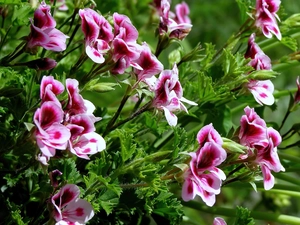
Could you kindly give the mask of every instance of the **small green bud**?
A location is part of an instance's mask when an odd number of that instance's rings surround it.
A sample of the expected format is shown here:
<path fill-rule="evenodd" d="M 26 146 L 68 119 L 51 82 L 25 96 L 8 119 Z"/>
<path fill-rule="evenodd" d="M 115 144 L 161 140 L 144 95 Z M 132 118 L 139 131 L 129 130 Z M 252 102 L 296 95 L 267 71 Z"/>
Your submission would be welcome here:
<path fill-rule="evenodd" d="M 178 64 L 180 62 L 181 58 L 181 52 L 179 48 L 174 50 L 169 54 L 168 58 L 169 58 L 170 65 L 174 65 L 175 63 Z"/>
<path fill-rule="evenodd" d="M 113 83 L 96 83 L 98 84 L 90 85 L 87 89 L 88 91 L 92 91 L 101 92 L 99 93 L 107 92 L 115 90 L 115 86 L 119 84 Z"/>
<path fill-rule="evenodd" d="M 223 138 L 223 143 L 222 147 L 228 152 L 233 153 L 237 153 L 244 154 L 247 149 L 247 147 L 241 145 L 229 139 L 223 137 L 222 140 Z"/>
<path fill-rule="evenodd" d="M 277 76 L 278 73 L 274 71 L 270 70 L 258 70 L 254 71 L 247 76 L 249 79 L 258 80 L 268 80 Z"/>

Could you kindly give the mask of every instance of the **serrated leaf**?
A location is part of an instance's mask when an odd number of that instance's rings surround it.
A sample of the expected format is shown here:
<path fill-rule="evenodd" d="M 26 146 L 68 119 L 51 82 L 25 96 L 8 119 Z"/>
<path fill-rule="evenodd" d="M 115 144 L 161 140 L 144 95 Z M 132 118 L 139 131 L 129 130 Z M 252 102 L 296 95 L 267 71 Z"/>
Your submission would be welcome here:
<path fill-rule="evenodd" d="M 211 62 L 216 52 L 215 47 L 216 46 L 210 43 L 205 43 L 205 56 L 201 62 L 201 67 L 202 65 L 203 70 L 207 71 L 212 65 Z"/>
<path fill-rule="evenodd" d="M 295 13 L 297 14 L 294 14 L 288 18 L 286 20 L 282 22 L 282 24 L 292 28 L 293 27 L 295 27 L 300 26 L 300 13 Z"/>
<path fill-rule="evenodd" d="M 281 43 L 283 44 L 289 48 L 293 51 L 296 52 L 298 48 L 298 44 L 297 39 L 296 39 L 292 37 L 284 36 L 283 38 L 282 36 Z"/>
<path fill-rule="evenodd" d="M 119 138 L 121 146 L 121 157 L 123 162 L 124 162 L 131 158 L 136 149 L 136 143 L 134 143 L 134 137 L 132 133 L 127 130 L 123 129 L 117 129 L 119 130 L 115 130 L 112 134 L 112 137 L 116 137 Z"/>
<path fill-rule="evenodd" d="M 237 3 L 239 8 L 241 17 L 241 21 L 244 22 L 248 16 L 247 13 L 252 5 L 252 1 L 250 0 L 236 0 Z"/>
<path fill-rule="evenodd" d="M 234 79 L 243 74 L 246 74 L 252 70 L 254 69 L 250 66 L 248 64 L 249 59 L 245 59 L 244 55 L 238 53 L 234 55 L 229 51 L 226 49 L 224 49 L 225 58 L 223 62 L 222 67 L 224 72 L 224 76 L 227 80 L 229 76 L 232 79 Z"/>
<path fill-rule="evenodd" d="M 29 3 L 23 3 L 19 5 L 17 5 L 15 6 L 14 11 L 12 18 L 12 22 L 13 26 L 19 26 L 28 25 L 29 23 L 29 18 L 32 18 L 34 10 Z M 15 2 L 14 4 L 16 4 Z"/>
<path fill-rule="evenodd" d="M 199 96 L 200 101 L 203 101 L 203 99 L 216 95 L 215 94 L 213 86 L 212 78 L 207 76 L 202 72 L 199 72 L 198 75 L 199 94 Z"/>
<path fill-rule="evenodd" d="M 250 216 L 251 211 L 246 208 L 241 207 L 237 206 L 236 219 L 234 225 L 242 225 L 240 224 L 247 225 L 254 225 L 255 223 L 254 219 Z"/>

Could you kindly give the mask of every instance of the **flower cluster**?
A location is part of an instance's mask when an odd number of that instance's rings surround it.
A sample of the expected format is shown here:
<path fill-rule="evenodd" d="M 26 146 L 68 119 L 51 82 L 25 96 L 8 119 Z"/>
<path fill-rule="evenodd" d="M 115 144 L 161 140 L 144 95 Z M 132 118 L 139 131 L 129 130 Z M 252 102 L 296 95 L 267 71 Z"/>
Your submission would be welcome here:
<path fill-rule="evenodd" d="M 90 220 L 94 216 L 94 212 L 92 207 L 90 203 L 83 199 L 79 199 L 80 192 L 79 187 L 73 184 L 67 184 L 60 189 L 57 193 L 52 196 L 51 201 L 54 209 L 52 213 L 57 225 L 84 224 Z"/>
<path fill-rule="evenodd" d="M 268 38 L 272 38 L 273 33 L 280 41 L 282 37 L 276 19 L 280 20 L 279 19 L 278 15 L 276 14 L 279 9 L 281 2 L 280 0 L 257 0 L 256 3 L 256 15 L 255 13 L 256 20 L 255 25 L 262 30 L 263 34 Z"/>
<path fill-rule="evenodd" d="M 68 37 L 56 28 L 56 22 L 51 15 L 50 11 L 51 7 L 49 6 L 43 1 L 34 13 L 34 20 L 30 19 L 31 24 L 30 29 L 31 27 L 31 32 L 28 38 L 26 48 L 32 52 L 38 45 L 48 50 L 60 52 L 66 50 L 66 40 Z"/>
<path fill-rule="evenodd" d="M 197 103 L 190 101 L 183 97 L 183 90 L 178 77 L 178 70 L 176 64 L 175 64 L 172 70 L 166 70 L 162 71 L 158 78 L 153 77 L 155 82 L 149 87 L 153 86 L 154 88 L 155 96 L 152 104 L 156 108 L 164 111 L 165 116 L 170 126 L 176 126 L 177 122 L 177 118 L 174 112 L 182 110 L 188 113 L 187 109 L 182 102 L 185 102 L 191 105 L 197 105 Z"/>
<path fill-rule="evenodd" d="M 271 189 L 274 185 L 274 178 L 270 171 L 276 172 L 285 171 L 284 167 L 281 164 L 277 152 L 277 147 L 281 142 L 281 137 L 278 131 L 277 131 L 271 127 L 267 127 L 265 122 L 254 110 L 247 106 L 244 110 L 246 114 L 242 116 L 240 122 L 241 125 L 239 133 L 240 144 L 247 147 L 248 151 L 246 155 L 242 155 L 241 158 L 247 159 L 247 165 L 255 169 L 259 166 L 262 172 L 264 180 L 264 188 L 267 190 Z"/>
<path fill-rule="evenodd" d="M 185 38 L 189 33 L 191 29 L 192 26 L 191 21 L 188 15 L 189 15 L 189 9 L 188 5 L 184 2 L 180 3 L 175 6 L 175 13 L 171 12 L 170 9 L 170 1 L 168 0 L 163 0 L 161 1 L 155 1 L 153 2 L 156 9 L 160 18 L 159 33 L 162 35 L 166 33 L 168 34 L 170 38 L 175 38 L 181 40 Z"/>
<path fill-rule="evenodd" d="M 41 107 L 37 109 L 34 115 L 34 121 L 36 128 L 34 134 L 37 144 L 41 151 L 38 157 L 39 161 L 46 165 L 47 165 L 48 160 L 56 154 L 56 150 L 64 150 L 69 149 L 69 151 L 77 156 L 85 159 L 89 159 L 88 155 L 94 154 L 105 149 L 106 145 L 104 140 L 100 135 L 96 133 L 94 123 L 101 119 L 96 117 L 93 114 L 95 107 L 90 101 L 86 100 L 79 94 L 78 81 L 74 79 L 66 79 L 66 87 L 68 94 L 68 101 L 59 101 L 57 95 L 61 94 L 64 90 L 64 85 L 60 82 L 56 80 L 51 76 L 44 76 L 41 82 L 40 91 Z"/>
<path fill-rule="evenodd" d="M 86 8 L 78 11 L 82 21 L 82 28 L 85 38 L 86 54 L 96 63 L 103 63 L 105 60 L 104 55 L 109 55 L 113 61 L 111 72 L 117 74 L 123 74 L 125 70 L 130 66 L 142 70 L 142 68 L 134 61 L 139 58 L 142 48 L 137 42 L 138 35 L 138 31 L 132 24 L 129 18 L 124 15 L 116 13 L 113 14 L 114 30 L 108 21 L 102 16 L 92 9 Z"/>
<path fill-rule="evenodd" d="M 257 102 L 262 105 L 264 104 L 267 105 L 271 105 L 273 104 L 275 100 L 273 95 L 274 87 L 273 83 L 269 80 L 265 80 L 261 81 L 257 80 L 250 80 L 247 84 L 247 88 L 252 94 Z M 252 60 L 248 63 L 256 70 L 271 70 L 271 66 L 272 67 L 270 58 L 265 54 L 264 53 L 255 41 L 255 34 L 253 33 L 250 37 L 248 43 L 248 48 L 245 54 L 245 58 L 249 58 Z"/>
<path fill-rule="evenodd" d="M 184 177 L 184 183 L 182 189 L 182 197 L 184 201 L 188 201 L 194 199 L 196 195 L 199 195 L 205 203 L 209 206 L 213 206 L 216 200 L 215 195 L 219 194 L 221 186 L 222 180 L 226 180 L 226 176 L 224 172 L 220 169 L 216 167 L 226 160 L 227 155 L 226 151 L 222 147 L 223 141 L 221 137 L 211 124 L 205 126 L 198 132 L 197 136 L 197 140 L 199 144 L 199 148 L 196 152 L 190 153 L 191 159 L 190 164 L 190 168 L 185 172 Z"/>

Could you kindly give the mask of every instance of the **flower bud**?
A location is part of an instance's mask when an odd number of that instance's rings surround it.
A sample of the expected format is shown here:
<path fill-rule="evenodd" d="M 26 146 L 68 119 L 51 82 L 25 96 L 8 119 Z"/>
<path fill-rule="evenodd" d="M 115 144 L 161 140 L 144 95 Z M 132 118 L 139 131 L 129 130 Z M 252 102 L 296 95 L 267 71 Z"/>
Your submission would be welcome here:
<path fill-rule="evenodd" d="M 296 104 L 300 102 L 300 88 L 299 79 L 299 75 L 296 80 L 297 87 L 298 89 L 296 93 L 295 92 L 294 100 L 295 105 Z"/>
<path fill-rule="evenodd" d="M 62 175 L 62 171 L 61 173 L 60 171 L 56 169 L 56 170 L 51 171 L 49 174 L 51 184 L 54 188 L 58 187 L 59 183 L 59 180 L 57 178 Z"/>
<path fill-rule="evenodd" d="M 248 75 L 249 80 L 250 79 L 257 80 L 268 80 L 272 78 L 276 77 L 276 76 L 278 73 L 274 71 L 270 70 L 257 70 L 253 72 Z"/>
<path fill-rule="evenodd" d="M 244 154 L 247 149 L 247 147 L 241 145 L 229 139 L 222 137 L 223 142 L 222 147 L 228 152 L 233 153 L 237 153 Z"/>
<path fill-rule="evenodd" d="M 58 63 L 54 60 L 49 58 L 43 58 L 39 59 L 27 62 L 24 64 L 26 65 L 30 68 L 32 68 L 38 70 L 50 70 L 54 68 L 57 64 Z"/>

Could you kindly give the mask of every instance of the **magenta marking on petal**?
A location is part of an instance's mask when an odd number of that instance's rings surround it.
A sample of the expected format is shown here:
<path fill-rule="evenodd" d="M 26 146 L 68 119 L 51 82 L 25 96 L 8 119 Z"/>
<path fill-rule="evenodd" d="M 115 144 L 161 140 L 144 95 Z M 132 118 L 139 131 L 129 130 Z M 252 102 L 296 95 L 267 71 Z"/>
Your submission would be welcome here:
<path fill-rule="evenodd" d="M 61 134 L 58 130 L 57 132 L 55 132 L 53 137 L 55 138 L 53 139 L 60 139 L 62 135 Z"/>
<path fill-rule="evenodd" d="M 84 209 L 82 208 L 76 208 L 75 212 L 76 214 L 76 216 L 81 217 L 84 215 Z"/>
<path fill-rule="evenodd" d="M 87 153 L 91 152 L 91 149 L 89 148 L 87 148 L 83 150 L 83 153 Z"/>
<path fill-rule="evenodd" d="M 61 205 L 62 205 L 71 201 L 74 197 L 74 193 L 71 191 L 69 190 L 71 189 L 68 189 L 64 190 L 64 191 L 61 197 Z"/>
<path fill-rule="evenodd" d="M 88 141 L 92 143 L 97 143 L 97 139 L 93 138 Z"/>
<path fill-rule="evenodd" d="M 269 97 L 264 93 L 260 93 L 259 96 L 263 98 Z"/>

